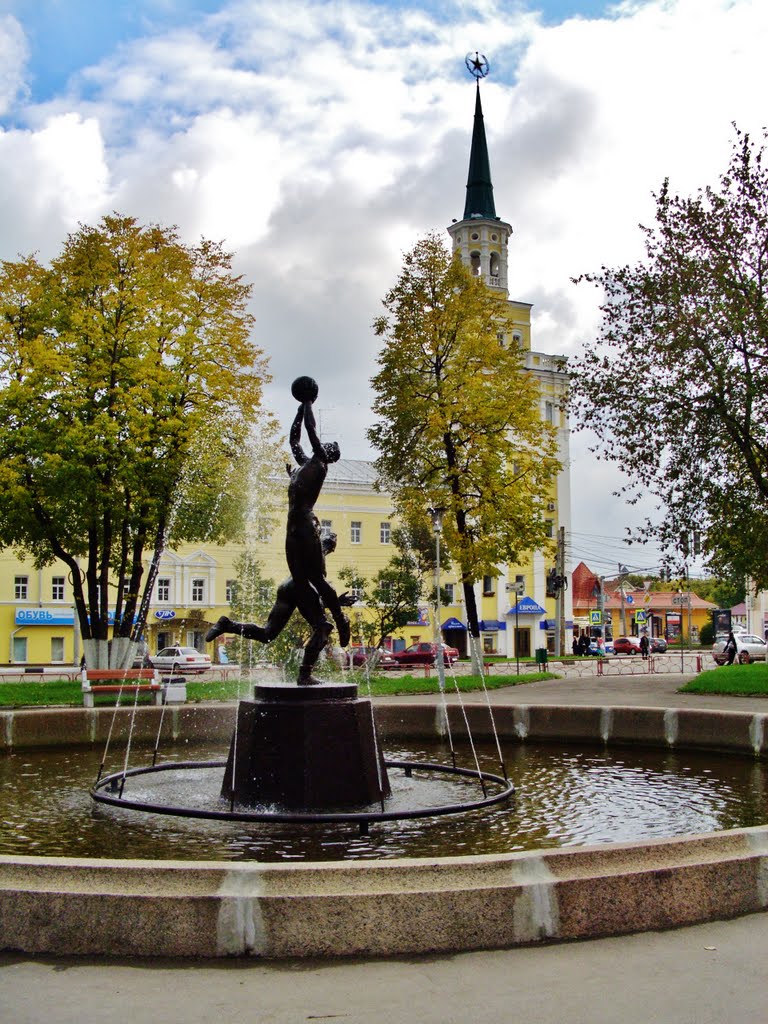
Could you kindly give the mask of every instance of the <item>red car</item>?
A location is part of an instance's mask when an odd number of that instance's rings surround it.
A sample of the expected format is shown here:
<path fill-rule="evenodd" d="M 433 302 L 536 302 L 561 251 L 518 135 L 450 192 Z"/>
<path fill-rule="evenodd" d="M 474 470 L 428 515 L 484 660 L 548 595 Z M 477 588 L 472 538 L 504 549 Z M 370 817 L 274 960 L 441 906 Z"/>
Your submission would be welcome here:
<path fill-rule="evenodd" d="M 392 653 L 399 667 L 415 665 L 435 665 L 436 659 L 437 645 L 433 643 L 416 643 L 401 651 Z M 452 665 L 458 660 L 459 654 L 457 649 L 443 644 L 443 656 L 445 665 Z"/>
<path fill-rule="evenodd" d="M 623 636 L 614 640 L 614 650 L 615 654 L 641 654 L 640 641 L 638 637 L 631 637 Z"/>
<path fill-rule="evenodd" d="M 342 650 L 342 655 L 345 659 L 345 664 L 349 666 L 350 660 L 353 667 L 362 667 L 367 665 L 378 670 L 397 668 L 397 663 L 391 654 L 383 649 L 379 648 L 355 645 L 348 647 L 346 651 Z"/>

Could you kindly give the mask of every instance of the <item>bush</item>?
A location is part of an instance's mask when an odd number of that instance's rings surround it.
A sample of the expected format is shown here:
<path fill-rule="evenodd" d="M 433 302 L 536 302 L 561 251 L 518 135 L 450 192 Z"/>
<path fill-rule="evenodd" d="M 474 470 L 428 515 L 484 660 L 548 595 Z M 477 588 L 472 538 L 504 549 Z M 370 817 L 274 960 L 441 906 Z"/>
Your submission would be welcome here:
<path fill-rule="evenodd" d="M 707 646 L 713 644 L 715 640 L 714 624 L 710 621 L 703 625 L 700 630 L 699 641 L 702 646 Z"/>

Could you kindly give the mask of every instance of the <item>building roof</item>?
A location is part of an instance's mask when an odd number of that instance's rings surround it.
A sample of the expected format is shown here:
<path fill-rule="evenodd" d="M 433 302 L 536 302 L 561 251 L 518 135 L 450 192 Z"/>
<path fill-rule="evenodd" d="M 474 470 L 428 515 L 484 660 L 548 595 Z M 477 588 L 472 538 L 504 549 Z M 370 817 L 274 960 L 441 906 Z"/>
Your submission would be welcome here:
<path fill-rule="evenodd" d="M 327 484 L 332 485 L 351 484 L 373 488 L 376 484 L 379 478 L 373 463 L 365 460 L 354 460 L 341 458 L 338 462 L 329 464 L 326 480 Z"/>
<path fill-rule="evenodd" d="M 682 603 L 683 608 L 700 609 L 715 609 L 717 605 L 701 598 L 691 591 L 647 591 L 643 588 L 636 588 L 628 586 L 625 589 L 625 608 L 629 610 L 642 610 L 655 612 L 678 609 Z M 572 572 L 572 598 L 574 611 L 589 608 L 596 608 L 599 594 L 599 578 L 582 560 Z M 605 580 L 605 608 L 616 609 L 621 607 L 621 595 L 617 580 Z"/>
<path fill-rule="evenodd" d="M 571 587 L 573 607 L 585 607 L 593 604 L 596 599 L 596 594 L 599 590 L 599 577 L 589 569 L 582 560 L 572 572 Z"/>
<path fill-rule="evenodd" d="M 475 110 L 464 214 L 464 219 L 476 218 L 497 219 L 493 194 L 493 189 L 481 101 L 478 81 L 477 86 Z"/>

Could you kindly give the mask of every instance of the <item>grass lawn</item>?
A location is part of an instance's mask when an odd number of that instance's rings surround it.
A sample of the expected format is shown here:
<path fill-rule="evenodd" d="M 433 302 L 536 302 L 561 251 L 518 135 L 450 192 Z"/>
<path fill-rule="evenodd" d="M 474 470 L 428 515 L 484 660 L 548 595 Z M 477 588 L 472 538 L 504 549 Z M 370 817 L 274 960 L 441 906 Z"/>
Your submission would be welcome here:
<path fill-rule="evenodd" d="M 0 707 L 49 706 L 83 706 L 80 680 L 75 681 L 5 682 L 0 685 Z M 361 696 L 374 695 L 436 694 L 437 690 L 437 676 L 423 677 L 404 676 L 396 678 L 386 675 L 371 677 L 370 692 L 366 681 L 359 673 L 344 678 L 358 683 Z M 187 679 L 187 702 L 218 701 L 231 701 L 251 694 L 251 684 L 242 684 L 236 679 L 195 681 Z M 544 679 L 556 679 L 556 675 L 544 672 L 521 675 L 494 675 L 484 679 L 487 690 L 524 684 Z M 446 673 L 447 690 L 454 693 L 456 683 L 462 693 L 480 689 L 483 683 L 478 677 L 462 676 L 453 677 Z M 94 697 L 96 706 L 115 706 L 115 695 L 96 695 Z M 148 694 L 139 694 L 138 704 L 152 703 L 152 697 Z M 134 695 L 126 692 L 121 701 L 123 705 L 133 704 Z"/>
<path fill-rule="evenodd" d="M 768 695 L 768 663 L 754 663 L 749 665 L 722 666 L 712 671 L 703 672 L 695 679 L 690 681 L 680 688 L 679 692 L 744 696 Z"/>

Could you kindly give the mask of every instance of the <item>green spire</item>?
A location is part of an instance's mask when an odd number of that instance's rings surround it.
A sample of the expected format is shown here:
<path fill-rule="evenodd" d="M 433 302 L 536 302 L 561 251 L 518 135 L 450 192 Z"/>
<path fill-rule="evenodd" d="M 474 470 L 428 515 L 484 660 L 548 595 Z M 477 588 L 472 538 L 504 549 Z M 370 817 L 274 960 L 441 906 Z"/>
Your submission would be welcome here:
<path fill-rule="evenodd" d="M 467 219 L 478 217 L 489 219 L 497 219 L 494 202 L 490 168 L 480 96 L 478 80 L 467 186 L 466 187 L 466 201 L 463 218 Z"/>

